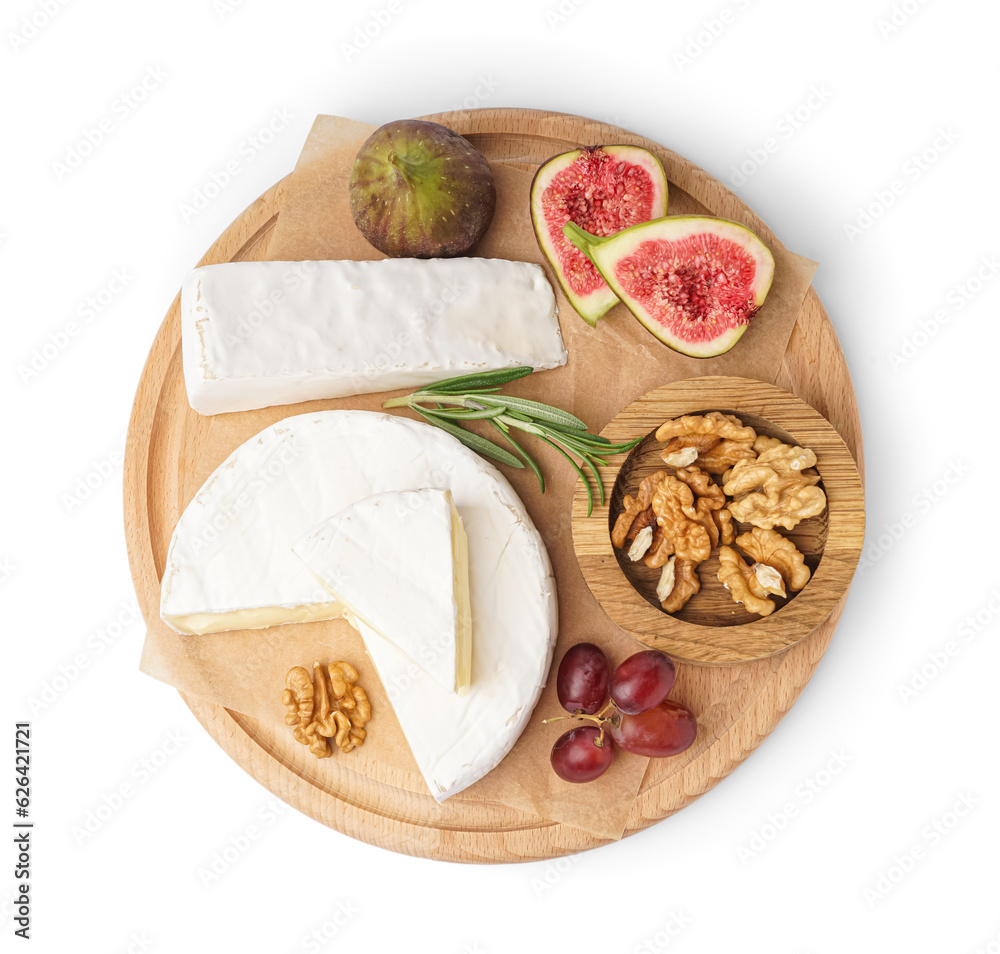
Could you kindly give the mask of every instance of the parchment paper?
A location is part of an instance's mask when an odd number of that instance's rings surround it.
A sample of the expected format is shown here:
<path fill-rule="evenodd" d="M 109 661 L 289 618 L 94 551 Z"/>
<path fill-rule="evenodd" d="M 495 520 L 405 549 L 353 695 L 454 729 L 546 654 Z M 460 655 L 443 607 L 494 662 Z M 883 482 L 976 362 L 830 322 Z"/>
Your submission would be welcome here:
<path fill-rule="evenodd" d="M 357 633 L 342 620 L 200 636 L 179 636 L 159 620 L 151 620 L 141 662 L 141 670 L 174 686 L 286 730 L 280 697 L 286 671 L 293 666 L 347 659 L 356 665 L 374 708 L 366 745 L 346 756 L 318 762 L 301 746 L 302 763 L 321 782 L 348 771 L 370 775 L 417 794 L 427 791 L 393 712 L 389 695 L 399 687 L 383 687 Z M 735 374 L 773 382 L 816 266 L 812 261 L 774 247 L 775 279 L 765 305 L 732 353 L 701 361 L 678 354 L 658 342 L 619 305 L 593 329 L 583 323 L 557 289 L 561 328 L 570 356 L 567 367 L 536 374 L 509 387 L 509 392 L 550 402 L 577 414 L 598 431 L 628 403 L 652 388 L 682 378 L 707 374 Z M 438 807 L 443 819 L 459 800 L 482 800 L 533 813 L 611 839 L 621 837 L 649 760 L 619 752 L 610 770 L 595 782 L 575 786 L 558 780 L 548 765 L 551 745 L 571 723 L 542 724 L 542 719 L 563 714 L 551 676 L 526 731 L 500 766 L 464 792 Z M 374 126 L 322 115 L 316 121 L 283 194 L 280 214 L 266 254 L 272 260 L 384 258 L 357 232 L 349 211 L 347 183 L 355 154 Z M 559 597 L 560 628 L 553 669 L 570 646 L 585 639 L 603 646 L 613 666 L 637 649 L 637 644 L 605 615 L 582 579 L 573 548 L 570 520 L 575 474 L 553 449 L 534 441 L 530 445 L 547 478 L 544 496 L 530 471 L 501 468 L 520 495 L 544 539 L 555 570 Z M 188 465 L 181 508 L 232 450 L 266 426 L 307 409 L 350 408 L 377 410 L 393 392 L 213 417 L 196 462 Z M 470 254 L 545 263 L 534 237 L 528 212 L 531 173 L 502 163 L 492 163 L 498 194 L 497 210 L 491 228 Z M 710 742 L 703 728 L 694 747 L 676 760 L 680 768 Z M 688 682 L 683 665 L 672 697 L 686 703 Z M 669 205 L 671 214 L 685 212 L 682 199 Z"/>

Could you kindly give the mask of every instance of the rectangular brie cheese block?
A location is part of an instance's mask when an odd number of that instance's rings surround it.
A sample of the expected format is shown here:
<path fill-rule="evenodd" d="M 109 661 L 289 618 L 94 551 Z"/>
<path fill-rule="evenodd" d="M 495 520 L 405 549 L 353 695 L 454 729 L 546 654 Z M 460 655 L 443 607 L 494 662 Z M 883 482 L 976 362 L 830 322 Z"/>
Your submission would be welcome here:
<path fill-rule="evenodd" d="M 542 269 L 535 264 L 495 259 L 459 258 L 451 259 L 389 259 L 377 261 L 237 262 L 195 268 L 183 285 L 181 295 L 182 350 L 185 381 L 191 407 L 206 415 L 419 386 L 457 375 L 525 365 L 542 371 L 566 364 L 567 354 L 559 328 L 555 297 Z"/>

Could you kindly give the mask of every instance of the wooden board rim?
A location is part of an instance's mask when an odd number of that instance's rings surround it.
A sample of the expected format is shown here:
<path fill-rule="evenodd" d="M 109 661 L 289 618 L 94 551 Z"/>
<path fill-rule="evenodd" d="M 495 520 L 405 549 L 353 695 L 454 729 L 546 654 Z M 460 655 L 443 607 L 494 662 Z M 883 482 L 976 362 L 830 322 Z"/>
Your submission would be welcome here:
<path fill-rule="evenodd" d="M 294 768 L 277 757 L 260 728 L 238 714 L 192 696 L 184 699 L 211 736 L 249 774 L 298 810 L 352 837 L 406 854 L 462 862 L 518 862 L 556 857 L 608 843 L 581 830 L 533 816 L 499 830 L 473 827 L 442 830 L 386 810 L 378 802 L 362 803 L 338 792 L 311 788 Z M 770 733 L 797 698 L 824 653 L 843 606 L 842 600 L 828 620 L 803 642 L 767 665 L 767 676 L 744 701 L 737 719 L 726 727 L 698 757 L 661 771 L 652 763 L 629 816 L 624 835 L 634 834 L 680 810 L 727 776 Z M 545 137 L 545 141 L 581 145 L 615 141 L 639 144 L 672 161 L 671 182 L 728 218 L 737 214 L 769 240 L 781 245 L 764 223 L 720 183 L 692 163 L 637 134 L 581 117 L 535 110 L 489 109 L 437 114 L 423 118 L 446 123 L 464 134 L 483 128 L 491 135 Z M 150 456 L 160 390 L 179 343 L 178 302 L 176 297 L 153 343 L 136 393 L 126 446 L 124 509 L 130 567 L 144 617 L 156 614 L 160 581 L 150 549 Z M 810 289 L 783 363 L 782 376 L 820 394 L 848 424 L 859 465 L 863 462 L 860 425 L 851 382 L 835 332 L 814 290 Z M 265 246 L 280 209 L 283 180 L 259 197 L 227 228 L 198 264 L 254 258 L 255 251 Z M 822 358 L 824 373 L 802 365 L 800 352 Z"/>

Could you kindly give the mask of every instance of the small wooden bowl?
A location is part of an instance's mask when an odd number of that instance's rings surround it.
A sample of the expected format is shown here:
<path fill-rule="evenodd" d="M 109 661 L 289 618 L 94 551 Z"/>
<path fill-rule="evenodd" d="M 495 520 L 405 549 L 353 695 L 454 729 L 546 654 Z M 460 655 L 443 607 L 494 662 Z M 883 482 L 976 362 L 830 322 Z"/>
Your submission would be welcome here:
<path fill-rule="evenodd" d="M 861 554 L 864 530 L 864 490 L 855 463 L 840 435 L 820 413 L 794 395 L 772 385 L 751 379 L 716 376 L 683 380 L 654 389 L 628 406 L 600 432 L 615 444 L 641 436 L 645 439 L 629 454 L 613 457 L 599 470 L 606 487 L 613 487 L 605 506 L 596 506 L 588 518 L 586 489 L 578 480 L 572 507 L 572 527 L 575 550 L 584 579 L 608 616 L 642 643 L 686 661 L 713 664 L 744 662 L 781 653 L 808 635 L 827 618 L 847 590 Z M 634 495 L 642 478 L 666 466 L 659 457 L 664 445 L 655 439 L 655 431 L 665 420 L 712 410 L 732 413 L 760 433 L 813 449 L 829 506 L 822 516 L 801 522 L 792 532 L 778 529 L 804 553 L 813 575 L 804 589 L 785 600 L 775 598 L 776 610 L 767 618 L 748 613 L 717 580 L 718 548 L 698 569 L 703 589 L 676 615 L 665 614 L 654 596 L 659 571 L 631 561 L 611 544 L 610 534 L 627 492 Z M 739 525 L 737 534 L 751 527 Z"/>

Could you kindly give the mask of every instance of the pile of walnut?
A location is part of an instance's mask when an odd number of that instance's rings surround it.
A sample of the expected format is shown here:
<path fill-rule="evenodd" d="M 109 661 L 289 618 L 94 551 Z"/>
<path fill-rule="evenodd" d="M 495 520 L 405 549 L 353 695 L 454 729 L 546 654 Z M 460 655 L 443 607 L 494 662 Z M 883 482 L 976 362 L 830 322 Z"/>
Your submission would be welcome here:
<path fill-rule="evenodd" d="M 667 444 L 660 456 L 675 472 L 658 471 L 640 482 L 637 497 L 626 496 L 611 537 L 617 548 L 628 546 L 628 558 L 662 570 L 656 593 L 666 613 L 677 613 L 702 587 L 696 568 L 721 542 L 719 579 L 737 602 L 743 603 L 749 611 L 766 617 L 776 606 L 769 597 L 803 589 L 811 574 L 795 545 L 773 529 L 776 525 L 791 530 L 803 520 L 823 513 L 827 501 L 815 471 L 816 457 L 813 451 L 758 434 L 734 416 L 715 411 L 666 421 L 655 433 L 658 440 Z M 733 520 L 753 525 L 753 529 L 736 537 Z M 749 566 L 733 547 L 734 543 L 755 562 Z"/>
<path fill-rule="evenodd" d="M 286 676 L 286 687 L 282 694 L 282 702 L 289 710 L 285 718 L 286 725 L 294 726 L 293 735 L 298 742 L 306 745 L 318 759 L 332 756 L 330 741 L 345 754 L 362 745 L 366 737 L 365 725 L 371 719 L 371 709 L 365 690 L 357 684 L 359 672 L 350 664 L 343 661 L 331 663 L 326 669 L 319 663 L 314 663 L 312 676 L 306 668 L 299 666 L 293 667 Z"/>

